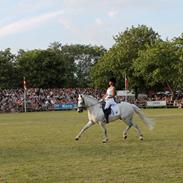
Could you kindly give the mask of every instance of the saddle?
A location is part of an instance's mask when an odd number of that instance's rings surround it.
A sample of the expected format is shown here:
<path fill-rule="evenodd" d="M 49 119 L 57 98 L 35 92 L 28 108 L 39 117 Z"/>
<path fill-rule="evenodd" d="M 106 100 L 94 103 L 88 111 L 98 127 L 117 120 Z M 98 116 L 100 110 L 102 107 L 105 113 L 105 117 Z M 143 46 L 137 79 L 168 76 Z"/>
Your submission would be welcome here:
<path fill-rule="evenodd" d="M 109 121 L 109 115 L 115 116 L 119 115 L 119 109 L 117 105 L 111 105 L 109 108 L 105 109 L 105 105 L 106 103 L 104 100 L 101 105 L 102 105 L 103 113 L 104 111 L 104 116 L 106 120 L 106 123 L 110 122 Z"/>

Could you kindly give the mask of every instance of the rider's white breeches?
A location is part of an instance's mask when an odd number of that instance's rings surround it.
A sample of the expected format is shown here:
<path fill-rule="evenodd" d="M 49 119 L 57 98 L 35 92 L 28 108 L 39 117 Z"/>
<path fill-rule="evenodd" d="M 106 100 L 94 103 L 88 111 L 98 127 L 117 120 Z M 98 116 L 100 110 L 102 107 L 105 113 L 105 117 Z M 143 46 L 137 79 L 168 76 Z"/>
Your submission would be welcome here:
<path fill-rule="evenodd" d="M 105 100 L 106 102 L 104 110 L 105 109 L 106 109 L 110 107 L 111 105 L 115 105 L 116 103 L 113 98 L 109 98 Z"/>

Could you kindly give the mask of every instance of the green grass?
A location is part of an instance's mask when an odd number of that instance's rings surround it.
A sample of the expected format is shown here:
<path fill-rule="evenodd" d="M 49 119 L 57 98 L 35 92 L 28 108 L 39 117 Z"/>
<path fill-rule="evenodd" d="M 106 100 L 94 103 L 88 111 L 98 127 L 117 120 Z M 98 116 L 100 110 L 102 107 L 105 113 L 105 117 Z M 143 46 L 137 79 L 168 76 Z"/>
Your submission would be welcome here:
<path fill-rule="evenodd" d="M 17 114 L 0 114 L 0 183 L 63 183 L 133 183 L 183 183 L 183 110 L 179 109 L 151 109 L 143 111 L 146 115 L 154 118 L 157 122 L 156 127 L 153 131 L 149 131 L 145 125 L 140 121 L 138 117 L 134 117 L 136 121 L 142 129 L 144 136 L 144 141 L 139 141 L 136 136 L 136 132 L 133 128 L 130 132 L 128 138 L 125 142 L 122 138 L 122 132 L 126 125 L 120 121 L 110 124 L 108 128 L 110 142 L 106 144 L 102 144 L 102 139 L 103 135 L 101 130 L 98 125 L 94 126 L 85 133 L 78 142 L 74 141 L 75 136 L 87 120 L 87 113 L 79 114 L 73 111 L 67 112 L 52 112 Z"/>

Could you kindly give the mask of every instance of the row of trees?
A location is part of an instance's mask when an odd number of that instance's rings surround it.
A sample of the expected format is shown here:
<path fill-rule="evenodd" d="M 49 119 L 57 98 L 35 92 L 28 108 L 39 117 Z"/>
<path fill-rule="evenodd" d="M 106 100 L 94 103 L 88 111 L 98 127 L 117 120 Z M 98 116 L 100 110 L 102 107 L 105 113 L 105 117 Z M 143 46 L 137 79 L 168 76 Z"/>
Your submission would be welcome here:
<path fill-rule="evenodd" d="M 30 50 L 32 51 L 19 50 L 17 55 L 12 54 L 10 49 L 0 51 L 0 88 L 14 88 L 21 87 L 22 83 L 22 78 L 25 76 L 29 87 L 40 87 L 44 88 L 65 87 L 86 87 L 90 86 L 95 87 L 106 87 L 107 81 L 112 75 L 117 78 L 117 88 L 120 89 L 124 88 L 124 78 L 126 74 L 130 84 L 130 88 L 136 91 L 143 91 L 145 92 L 152 88 L 160 90 L 164 87 L 169 86 L 175 90 L 183 87 L 183 35 L 172 40 L 162 40 L 159 34 L 152 29 L 144 25 L 138 25 L 140 26 L 128 28 L 114 37 L 115 43 L 108 51 L 102 46 L 82 45 L 78 44 L 74 45 L 62 45 L 57 42 L 52 43 L 46 50 Z"/>
<path fill-rule="evenodd" d="M 87 87 L 91 84 L 90 73 L 91 68 L 97 61 L 107 50 L 102 47 L 87 45 L 61 45 L 60 43 L 54 42 L 45 50 L 30 50 L 32 51 L 19 50 L 17 55 L 12 54 L 9 48 L 3 51 L 0 51 L 0 88 L 4 89 L 7 88 L 17 88 L 22 87 L 22 83 L 23 77 L 25 77 L 28 85 L 28 87 L 49 88 L 70 87 Z"/>

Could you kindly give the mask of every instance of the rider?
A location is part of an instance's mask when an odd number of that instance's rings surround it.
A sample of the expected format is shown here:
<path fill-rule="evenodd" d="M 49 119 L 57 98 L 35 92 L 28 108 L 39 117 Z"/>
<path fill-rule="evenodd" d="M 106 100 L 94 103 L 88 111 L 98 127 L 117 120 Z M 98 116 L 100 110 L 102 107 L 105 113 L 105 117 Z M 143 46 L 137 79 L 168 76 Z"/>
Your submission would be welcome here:
<path fill-rule="evenodd" d="M 111 111 L 110 107 L 112 106 L 110 105 L 114 105 L 117 103 L 114 101 L 115 93 L 116 95 L 115 89 L 115 85 L 116 81 L 115 78 L 111 78 L 109 81 L 109 86 L 107 90 L 105 95 L 103 96 L 103 100 L 104 99 L 106 103 L 104 109 L 104 114 L 106 121 L 106 123 L 110 122 L 108 121 L 109 115 Z"/>

